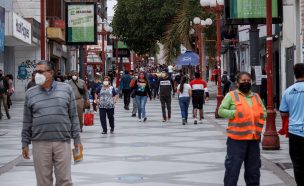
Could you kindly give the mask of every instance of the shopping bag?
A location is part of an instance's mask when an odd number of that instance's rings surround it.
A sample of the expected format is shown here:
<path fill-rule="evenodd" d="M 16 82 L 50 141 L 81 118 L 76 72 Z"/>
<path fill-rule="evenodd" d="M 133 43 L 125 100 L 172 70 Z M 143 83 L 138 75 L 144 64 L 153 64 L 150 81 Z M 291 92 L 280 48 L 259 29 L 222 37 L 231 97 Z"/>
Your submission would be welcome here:
<path fill-rule="evenodd" d="M 84 125 L 86 126 L 90 126 L 94 125 L 94 114 L 89 113 L 85 113 L 84 116 Z"/>

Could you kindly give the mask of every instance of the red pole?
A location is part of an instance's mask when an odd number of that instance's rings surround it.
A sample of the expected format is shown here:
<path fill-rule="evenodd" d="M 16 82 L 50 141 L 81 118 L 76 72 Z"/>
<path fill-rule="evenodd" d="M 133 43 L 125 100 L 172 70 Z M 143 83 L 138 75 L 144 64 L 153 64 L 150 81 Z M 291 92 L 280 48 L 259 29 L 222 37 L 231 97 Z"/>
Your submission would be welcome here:
<path fill-rule="evenodd" d="M 119 82 L 120 74 L 120 70 L 119 72 L 120 68 L 119 70 L 118 59 L 118 36 L 116 36 L 116 49 L 115 47 L 116 53 L 116 66 L 117 70 L 116 77 L 116 88 L 120 87 L 119 86 L 120 80 Z"/>
<path fill-rule="evenodd" d="M 203 78 L 202 69 L 202 34 L 203 26 L 199 25 L 197 25 L 198 42 L 199 52 L 199 70 L 201 77 L 202 78 Z"/>
<path fill-rule="evenodd" d="M 215 112 L 215 118 L 219 118 L 220 117 L 218 114 L 218 110 L 220 106 L 223 99 L 221 83 L 221 38 L 220 23 L 221 13 L 223 9 L 223 6 L 219 5 L 217 5 L 215 9 L 216 9 L 216 20 L 217 38 L 217 56 L 218 74 L 218 87 L 217 102 L 217 106 Z"/>
<path fill-rule="evenodd" d="M 102 36 L 102 65 L 101 70 L 103 75 L 104 74 L 105 76 L 105 54 L 104 49 L 105 51 L 104 46 L 104 39 L 105 31 L 102 25 L 102 34 L 101 32 Z"/>
<path fill-rule="evenodd" d="M 262 145 L 263 149 L 268 150 L 279 150 L 280 148 L 280 144 L 278 135 L 276 129 L 275 121 L 276 115 L 276 113 L 274 109 L 273 98 L 273 75 L 272 71 L 273 67 L 273 59 L 272 44 L 273 46 L 272 37 L 272 0 L 267 0 L 266 17 L 267 34 L 266 43 L 266 50 L 267 68 L 266 66 L 267 74 L 267 96 L 268 94 L 267 101 L 267 113 L 266 128 L 262 142 Z"/>
<path fill-rule="evenodd" d="M 40 38 L 41 44 L 41 60 L 45 60 L 46 59 L 45 42 L 46 38 L 45 40 L 45 0 L 40 0 L 40 15 L 41 13 L 40 17 L 41 19 L 40 23 L 41 21 L 40 27 L 41 33 L 39 34 L 41 34 Z"/>

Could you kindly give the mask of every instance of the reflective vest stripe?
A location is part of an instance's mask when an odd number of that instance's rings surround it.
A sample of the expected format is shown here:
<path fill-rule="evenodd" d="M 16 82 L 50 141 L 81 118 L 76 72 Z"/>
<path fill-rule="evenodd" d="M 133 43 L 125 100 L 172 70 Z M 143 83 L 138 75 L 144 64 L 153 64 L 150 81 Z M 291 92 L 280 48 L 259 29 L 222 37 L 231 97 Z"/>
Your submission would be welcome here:
<path fill-rule="evenodd" d="M 239 102 L 240 100 L 237 90 L 233 91 L 236 101 Z"/>
<path fill-rule="evenodd" d="M 243 113 L 241 112 L 239 112 L 238 115 L 239 118 L 243 118 Z"/>
<path fill-rule="evenodd" d="M 265 119 L 264 114 L 260 114 L 260 119 L 264 120 Z"/>
<path fill-rule="evenodd" d="M 248 122 L 240 123 L 229 122 L 228 125 L 228 126 L 233 127 L 242 127 L 251 126 L 252 124 L 252 122 Z M 256 122 L 255 125 L 256 127 L 263 128 L 263 124 Z"/>
<path fill-rule="evenodd" d="M 258 104 L 260 103 L 259 99 L 257 95 L 257 94 L 254 93 L 253 95 L 255 98 Z"/>
<path fill-rule="evenodd" d="M 250 130 L 244 131 L 234 131 L 228 130 L 227 133 L 229 134 L 241 136 L 252 134 L 255 134 L 259 136 L 261 135 L 261 132 L 257 131 Z"/>

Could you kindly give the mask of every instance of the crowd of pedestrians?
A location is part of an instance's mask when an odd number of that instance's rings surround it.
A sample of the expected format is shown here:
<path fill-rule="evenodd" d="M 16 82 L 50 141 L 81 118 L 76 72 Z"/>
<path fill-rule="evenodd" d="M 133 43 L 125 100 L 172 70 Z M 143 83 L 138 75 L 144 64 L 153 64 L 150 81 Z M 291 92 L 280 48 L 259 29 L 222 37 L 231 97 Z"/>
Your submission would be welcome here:
<path fill-rule="evenodd" d="M 204 117 L 203 106 L 209 98 L 209 93 L 206 82 L 202 79 L 200 72 L 195 72 L 192 78 L 180 71 L 174 75 L 169 67 L 157 70 L 140 69 L 139 71 L 124 71 L 115 88 L 113 84 L 113 78 L 107 76 L 101 77 L 98 73 L 93 81 L 87 88 L 85 82 L 80 79 L 77 72 L 71 72 L 66 80 L 60 78 L 58 73 L 54 79 L 55 73 L 51 62 L 40 60 L 33 74 L 33 79 L 28 85 L 25 99 L 22 136 L 22 153 L 24 158 L 29 159 L 29 144 L 33 144 L 33 153 L 36 176 L 38 185 L 52 185 L 52 173 L 54 169 L 56 180 L 56 185 L 72 185 L 71 174 L 71 160 L 70 142 L 73 138 L 75 148 L 82 148 L 80 140 L 80 133 L 83 129 L 83 113 L 86 108 L 99 113 L 103 136 L 108 133 L 107 118 L 110 126 L 110 133 L 114 133 L 115 124 L 115 106 L 118 100 L 119 96 L 124 99 L 124 109 L 128 111 L 132 99 L 132 117 L 137 117 L 139 122 L 146 122 L 148 118 L 148 113 L 146 109 L 147 100 L 159 99 L 163 122 L 169 121 L 172 117 L 171 102 L 176 93 L 180 108 L 182 126 L 188 124 L 189 118 L 188 110 L 192 101 L 192 108 L 193 124 L 202 123 Z M 240 72 L 235 76 L 224 73 L 221 78 L 225 96 L 218 110 L 219 117 L 228 118 L 227 137 L 227 154 L 225 160 L 225 167 L 224 186 L 236 186 L 243 162 L 245 170 L 244 176 L 246 185 L 260 185 L 260 170 L 261 166 L 260 151 L 261 136 L 267 115 L 263 101 L 258 94 L 252 91 L 252 78 L 250 73 Z M 297 82 L 285 91 L 280 108 L 281 116 L 286 121 L 279 133 L 289 136 L 290 155 L 293 163 L 296 181 L 298 185 L 303 185 L 304 165 L 303 161 L 304 151 L 303 113 L 304 91 L 304 64 L 295 64 L 294 71 Z M 13 92 L 11 77 L 4 78 L 0 69 L 0 103 L 7 102 L 7 96 Z M 10 118 L 7 107 L 5 107 L 6 115 Z M 93 105 L 88 101 L 93 99 Z"/>

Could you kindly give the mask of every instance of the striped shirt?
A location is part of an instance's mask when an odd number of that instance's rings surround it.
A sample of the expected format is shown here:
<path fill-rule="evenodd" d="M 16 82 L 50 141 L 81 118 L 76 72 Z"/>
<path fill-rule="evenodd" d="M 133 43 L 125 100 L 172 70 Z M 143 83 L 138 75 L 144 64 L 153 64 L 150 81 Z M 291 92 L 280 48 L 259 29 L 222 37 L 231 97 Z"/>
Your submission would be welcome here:
<path fill-rule="evenodd" d="M 75 97 L 72 89 L 70 85 L 54 81 L 53 82 L 50 90 L 46 90 L 40 86 L 36 86 L 31 88 L 27 90 L 25 99 L 23 120 L 22 139 L 22 147 L 28 146 L 32 141 L 70 141 L 71 137 L 76 145 L 80 143 L 80 129 L 79 122 L 76 105 Z"/>

